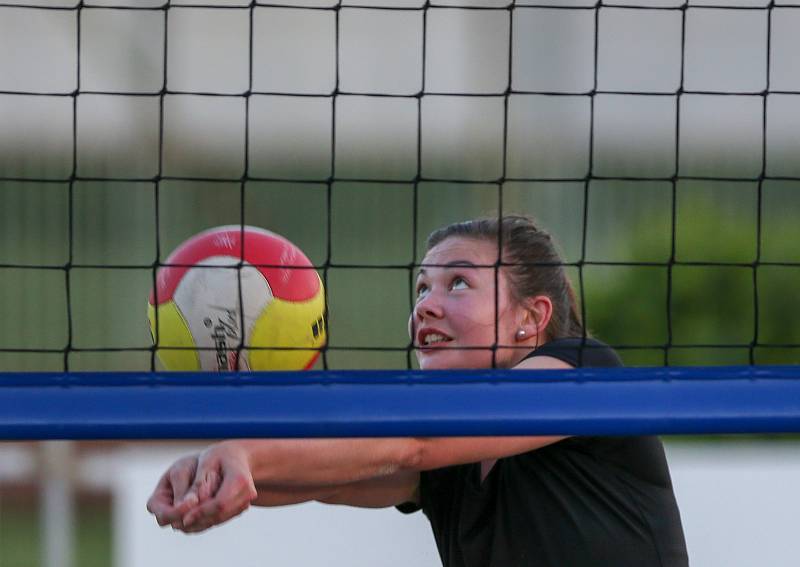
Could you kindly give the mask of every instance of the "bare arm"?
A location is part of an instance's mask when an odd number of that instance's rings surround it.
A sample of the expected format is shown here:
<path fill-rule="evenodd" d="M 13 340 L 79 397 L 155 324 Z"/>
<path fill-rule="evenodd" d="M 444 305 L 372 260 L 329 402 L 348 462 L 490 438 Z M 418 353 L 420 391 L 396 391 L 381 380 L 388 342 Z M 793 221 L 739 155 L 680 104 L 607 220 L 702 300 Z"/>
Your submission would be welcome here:
<path fill-rule="evenodd" d="M 525 436 L 519 437 L 382 438 L 332 439 L 267 439 L 227 441 L 212 447 L 200 456 L 194 483 L 187 493 L 188 498 L 200 502 L 183 517 L 184 531 L 197 531 L 225 521 L 244 510 L 250 503 L 271 506 L 314 500 L 331 503 L 372 507 L 389 506 L 415 499 L 419 480 L 419 472 L 453 465 L 498 459 L 534 450 L 558 441 L 564 437 Z M 570 368 L 565 363 L 545 356 L 523 361 L 520 368 Z"/>
<path fill-rule="evenodd" d="M 557 436 L 525 436 L 518 437 L 385 438 L 256 440 L 233 441 L 247 454 L 250 470 L 255 484 L 277 487 L 319 487 L 342 486 L 401 473 L 417 472 L 455 465 L 506 457 L 543 447 L 564 438 Z M 535 357 L 522 362 L 517 369 L 569 369 L 571 365 L 551 357 Z"/>
<path fill-rule="evenodd" d="M 326 503 L 375 508 L 392 506 L 411 501 L 417 503 L 420 471 L 490 459 L 496 459 L 532 450 L 557 441 L 560 437 L 465 437 L 461 438 L 426 438 L 247 440 L 227 441 L 211 447 L 199 457 L 194 483 L 183 498 L 190 503 L 176 501 L 158 521 L 163 525 L 168 523 L 187 532 L 201 531 L 238 515 L 252 504 L 263 506 L 279 506 L 314 500 Z"/>
<path fill-rule="evenodd" d="M 359 507 L 374 508 L 390 507 L 408 502 L 418 502 L 419 472 L 400 473 L 345 485 L 319 488 L 274 488 L 267 486 L 258 486 L 258 495 L 252 504 L 259 506 L 279 506 L 304 502 L 313 500 L 328 504 L 339 504 Z"/>
<path fill-rule="evenodd" d="M 286 488 L 297 487 L 325 487 L 351 485 L 374 479 L 382 479 L 397 474 L 415 473 L 447 466 L 503 458 L 540 448 L 563 439 L 559 436 L 521 436 L 517 437 L 379 438 L 262 440 L 233 441 L 246 453 L 255 485 Z M 551 357 L 536 357 L 522 362 L 517 369 L 560 369 L 572 368 L 567 363 Z"/>

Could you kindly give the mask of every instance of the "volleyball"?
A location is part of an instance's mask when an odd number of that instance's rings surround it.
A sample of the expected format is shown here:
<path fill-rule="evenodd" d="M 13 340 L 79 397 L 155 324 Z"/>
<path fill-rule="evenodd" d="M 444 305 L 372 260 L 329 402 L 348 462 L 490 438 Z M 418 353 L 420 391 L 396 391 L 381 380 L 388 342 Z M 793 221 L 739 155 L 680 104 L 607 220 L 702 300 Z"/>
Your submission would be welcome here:
<path fill-rule="evenodd" d="M 190 238 L 177 247 L 158 270 L 148 304 L 150 328 L 158 357 L 167 370 L 193 371 L 276 370 L 297 370 L 310 368 L 318 357 L 326 336 L 324 287 L 312 263 L 298 247 L 284 237 L 266 230 L 248 226 L 232 225 L 209 229 Z"/>

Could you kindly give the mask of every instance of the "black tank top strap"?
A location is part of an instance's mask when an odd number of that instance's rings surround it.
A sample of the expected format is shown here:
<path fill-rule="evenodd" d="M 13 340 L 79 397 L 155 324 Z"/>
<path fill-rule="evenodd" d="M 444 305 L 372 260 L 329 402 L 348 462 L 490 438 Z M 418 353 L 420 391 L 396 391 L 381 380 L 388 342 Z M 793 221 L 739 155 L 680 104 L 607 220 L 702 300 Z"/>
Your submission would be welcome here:
<path fill-rule="evenodd" d="M 540 356 L 546 356 L 558 359 L 574 367 L 622 367 L 623 363 L 617 353 L 608 345 L 595 339 L 587 337 L 572 337 L 553 340 L 539 347 L 527 355 L 524 360 Z"/>

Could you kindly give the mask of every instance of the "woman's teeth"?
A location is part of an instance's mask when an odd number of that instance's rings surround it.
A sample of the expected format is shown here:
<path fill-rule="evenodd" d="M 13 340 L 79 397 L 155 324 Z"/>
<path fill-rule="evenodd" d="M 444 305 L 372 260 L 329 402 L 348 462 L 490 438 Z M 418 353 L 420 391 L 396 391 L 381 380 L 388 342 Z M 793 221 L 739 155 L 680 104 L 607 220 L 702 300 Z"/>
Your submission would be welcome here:
<path fill-rule="evenodd" d="M 446 337 L 442 335 L 433 333 L 435 334 L 430 334 L 425 336 L 424 341 L 424 345 L 430 345 L 435 343 L 444 342 L 450 340 Z"/>

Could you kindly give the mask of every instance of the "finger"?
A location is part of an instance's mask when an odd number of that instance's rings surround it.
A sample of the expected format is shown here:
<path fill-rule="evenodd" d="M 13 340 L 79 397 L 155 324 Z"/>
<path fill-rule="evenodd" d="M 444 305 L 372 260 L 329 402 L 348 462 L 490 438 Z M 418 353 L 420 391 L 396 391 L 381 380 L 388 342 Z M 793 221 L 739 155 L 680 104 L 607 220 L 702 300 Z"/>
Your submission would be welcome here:
<path fill-rule="evenodd" d="M 171 506 L 163 501 L 155 501 L 152 497 L 148 502 L 147 509 L 155 518 L 158 524 L 162 527 L 172 522 L 168 516 Z"/>
<path fill-rule="evenodd" d="M 208 501 L 217 492 L 221 485 L 221 478 L 219 474 L 216 470 L 208 470 L 197 490 L 197 495 L 200 502 Z"/>
<path fill-rule="evenodd" d="M 165 472 L 147 503 L 147 508 L 155 517 L 160 526 L 170 525 L 179 522 L 190 506 L 181 506 L 176 508 L 175 503 L 182 498 L 194 475 L 196 468 L 197 458 L 193 456 L 178 460 Z"/>
<path fill-rule="evenodd" d="M 173 529 L 180 530 L 184 528 L 182 518 L 199 503 L 195 494 L 189 492 L 180 503 L 170 508 L 168 512 L 163 517 L 169 522 Z"/>
<path fill-rule="evenodd" d="M 257 495 L 253 482 L 251 477 L 242 474 L 224 478 L 218 490 L 212 499 L 203 502 L 184 516 L 182 520 L 185 526 L 190 526 L 200 519 L 207 519 L 215 524 L 223 522 L 243 512 Z"/>
<path fill-rule="evenodd" d="M 199 473 L 192 486 L 187 493 L 185 498 L 194 498 L 195 504 L 206 501 L 213 497 L 221 484 L 221 478 L 219 472 L 214 469 L 209 469 Z"/>
<path fill-rule="evenodd" d="M 172 500 L 171 489 L 163 485 L 161 480 L 148 499 L 146 506 L 147 511 L 153 514 L 157 514 L 160 510 L 166 506 L 171 505 Z"/>
<path fill-rule="evenodd" d="M 173 494 L 172 489 L 165 477 L 163 478 L 148 500 L 146 507 L 149 512 L 155 516 L 157 521 L 160 526 L 164 526 L 169 524 L 177 518 L 173 505 Z"/>
<path fill-rule="evenodd" d="M 181 520 L 185 527 L 190 527 L 194 525 L 200 525 L 206 522 L 215 522 L 219 517 L 223 506 L 221 501 L 216 498 L 212 499 L 200 504 L 186 513 Z"/>
<path fill-rule="evenodd" d="M 191 488 L 183 497 L 181 500 L 176 503 L 174 507 L 177 512 L 178 510 L 181 516 L 185 514 L 189 510 L 193 508 L 199 504 L 199 499 L 197 494 L 194 488 Z"/>
<path fill-rule="evenodd" d="M 173 504 L 177 505 L 183 499 L 190 488 L 194 479 L 197 469 L 196 461 L 189 461 L 183 460 L 173 466 L 168 473 L 168 479 L 172 487 L 173 493 Z"/>
<path fill-rule="evenodd" d="M 243 513 L 249 506 L 249 501 L 241 501 L 235 504 L 211 503 L 200 506 L 188 514 L 183 521 L 183 531 L 190 533 L 195 533 L 223 523 Z"/>
<path fill-rule="evenodd" d="M 218 463 L 201 463 L 197 468 L 194 475 L 194 481 L 184 494 L 180 500 L 176 501 L 176 505 L 184 515 L 191 509 L 203 502 L 211 498 L 217 491 L 221 483 L 221 476 L 218 467 Z"/>
<path fill-rule="evenodd" d="M 164 506 L 155 516 L 158 524 L 163 527 L 167 525 L 172 525 L 176 522 L 181 520 L 183 511 L 179 510 L 172 506 Z"/>
<path fill-rule="evenodd" d="M 193 524 L 189 526 L 185 526 L 181 528 L 181 532 L 188 534 L 193 534 L 202 532 L 209 529 L 215 525 L 209 521 L 198 521 Z"/>
<path fill-rule="evenodd" d="M 236 474 L 231 474 L 224 477 L 216 493 L 216 498 L 225 501 L 237 501 L 244 500 L 250 502 L 257 497 L 257 491 L 255 487 L 254 482 L 248 470 L 246 474 L 240 472 Z"/>

